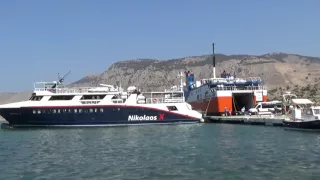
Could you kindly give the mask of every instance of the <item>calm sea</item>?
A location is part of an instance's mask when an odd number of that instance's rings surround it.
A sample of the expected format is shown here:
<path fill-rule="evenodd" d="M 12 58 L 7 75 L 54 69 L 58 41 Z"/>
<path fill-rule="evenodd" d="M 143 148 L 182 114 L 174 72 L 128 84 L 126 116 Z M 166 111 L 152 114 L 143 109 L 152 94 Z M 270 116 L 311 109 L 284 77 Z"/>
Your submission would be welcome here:
<path fill-rule="evenodd" d="M 94 128 L 58 129 L 0 130 L 0 179 L 6 180 L 21 179 L 104 179 L 143 179 L 147 180 L 156 179 L 191 179 L 200 180 L 213 179 L 217 180 L 222 179 L 230 180 L 235 179 L 264 179 L 268 180 L 273 179 L 289 180 L 296 179 L 320 179 L 320 133 L 314 133 L 291 131 L 287 131 L 279 127 L 251 126 L 245 125 L 211 124 L 198 124 L 194 125 L 167 125 L 120 127 Z"/>

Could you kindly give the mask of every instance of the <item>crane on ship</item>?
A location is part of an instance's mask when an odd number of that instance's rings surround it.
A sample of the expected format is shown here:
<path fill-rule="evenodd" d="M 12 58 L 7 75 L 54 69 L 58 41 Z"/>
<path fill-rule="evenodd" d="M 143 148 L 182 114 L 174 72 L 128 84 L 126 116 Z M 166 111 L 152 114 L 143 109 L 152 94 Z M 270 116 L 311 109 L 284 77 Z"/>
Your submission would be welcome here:
<path fill-rule="evenodd" d="M 68 73 L 67 73 L 63 76 L 61 78 L 59 72 L 58 75 L 58 81 L 54 81 L 54 85 L 50 88 L 53 89 L 57 87 L 57 85 L 63 84 L 63 83 L 65 79 L 71 72 L 71 70 L 69 70 Z"/>
<path fill-rule="evenodd" d="M 70 70 L 62 77 L 61 78 L 58 72 L 58 82 L 56 83 L 61 84 L 62 84 L 67 76 L 71 73 L 71 70 Z"/>

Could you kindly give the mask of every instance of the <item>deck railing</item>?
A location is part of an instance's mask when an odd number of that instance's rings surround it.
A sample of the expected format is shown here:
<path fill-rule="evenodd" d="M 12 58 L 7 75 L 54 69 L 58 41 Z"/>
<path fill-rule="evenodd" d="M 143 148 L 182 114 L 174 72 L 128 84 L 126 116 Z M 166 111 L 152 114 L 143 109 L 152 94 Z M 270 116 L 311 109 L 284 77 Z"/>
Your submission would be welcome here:
<path fill-rule="evenodd" d="M 95 87 L 83 87 L 79 88 L 35 88 L 34 91 L 37 92 L 50 92 L 58 94 L 66 94 L 83 93 L 102 93 L 109 92 L 113 92 L 115 91 L 111 91 L 105 88 L 103 90 L 102 88 L 98 89 Z"/>
<path fill-rule="evenodd" d="M 214 89 L 216 89 L 218 91 L 227 91 L 242 90 L 264 90 L 268 89 L 264 86 L 247 86 L 243 87 L 231 86 L 223 86 L 221 87 L 214 87 Z"/>
<path fill-rule="evenodd" d="M 146 103 L 149 104 L 154 104 L 169 103 L 180 103 L 185 101 L 186 100 L 182 97 L 174 97 L 168 98 L 162 97 L 158 97 L 156 98 L 146 98 Z"/>
<path fill-rule="evenodd" d="M 218 78 L 202 79 L 200 81 L 201 85 L 210 83 L 213 84 L 225 84 L 223 83 L 232 84 L 246 83 L 251 82 L 249 83 L 258 82 L 262 82 L 262 79 L 259 77 L 249 77 L 247 78 Z"/>

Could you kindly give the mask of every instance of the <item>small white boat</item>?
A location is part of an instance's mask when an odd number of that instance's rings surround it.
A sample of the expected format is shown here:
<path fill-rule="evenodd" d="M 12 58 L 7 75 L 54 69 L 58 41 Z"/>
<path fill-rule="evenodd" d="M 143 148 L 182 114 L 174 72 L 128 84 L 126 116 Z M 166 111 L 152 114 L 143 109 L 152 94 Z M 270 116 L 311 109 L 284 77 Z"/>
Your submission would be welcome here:
<path fill-rule="evenodd" d="M 283 122 L 285 129 L 295 129 L 316 130 L 320 130 L 320 106 L 313 106 L 314 102 L 308 99 L 298 99 L 296 95 L 288 93 L 283 96 L 285 101 L 283 102 L 286 108 L 289 104 L 289 109 L 285 109 L 287 117 Z"/>

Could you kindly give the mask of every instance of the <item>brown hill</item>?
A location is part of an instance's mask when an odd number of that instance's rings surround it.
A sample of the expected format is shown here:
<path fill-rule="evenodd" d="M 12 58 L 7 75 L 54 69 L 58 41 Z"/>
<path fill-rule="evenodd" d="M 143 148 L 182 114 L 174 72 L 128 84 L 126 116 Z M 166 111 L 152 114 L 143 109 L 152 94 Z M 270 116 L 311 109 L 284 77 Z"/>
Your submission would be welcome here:
<path fill-rule="evenodd" d="M 216 55 L 216 72 L 218 76 L 224 69 L 232 74 L 235 72 L 238 77 L 259 76 L 264 80 L 265 84 L 270 91 L 270 99 L 278 98 L 284 90 L 293 90 L 298 93 L 312 98 L 319 95 L 318 86 L 320 82 L 320 58 L 282 53 L 271 53 L 258 56 L 248 55 L 231 55 L 229 56 L 220 54 Z M 88 86 L 97 85 L 101 83 L 108 83 L 115 84 L 121 81 L 122 86 L 127 87 L 134 84 L 144 90 L 161 90 L 173 85 L 179 84 L 179 79 L 177 76 L 179 72 L 191 69 L 195 74 L 196 79 L 212 77 L 212 55 L 205 55 L 203 56 L 196 56 L 164 61 L 149 59 L 142 59 L 117 62 L 104 72 L 99 75 L 92 76 L 88 76 L 72 84 L 72 86 Z M 306 93 L 300 93 L 300 90 L 309 91 Z M 304 89 L 308 84 L 310 90 Z M 308 92 L 315 88 L 311 93 Z"/>
<path fill-rule="evenodd" d="M 320 96 L 319 90 L 320 78 L 320 58 L 293 54 L 279 53 L 271 53 L 258 56 L 250 55 L 229 55 L 216 54 L 216 72 L 218 76 L 224 70 L 228 71 L 233 74 L 235 72 L 238 77 L 259 76 L 264 80 L 265 84 L 269 90 L 270 99 L 277 98 L 286 90 L 290 90 L 301 95 L 312 99 L 318 101 Z M 151 59 L 142 59 L 123 61 L 115 63 L 109 67 L 106 71 L 100 74 L 89 75 L 70 85 L 71 86 L 88 86 L 99 85 L 100 83 L 111 84 L 115 84 L 121 81 L 122 86 L 127 87 L 130 85 L 135 85 L 139 87 L 143 90 L 162 90 L 173 85 L 178 85 L 180 81 L 177 75 L 182 71 L 191 69 L 195 74 L 196 79 L 212 77 L 212 55 L 204 55 L 202 56 L 195 56 L 176 59 L 171 59 L 166 61 L 162 61 Z M 31 92 L 24 93 L 6 93 L 0 94 L 0 104 L 19 101 L 28 99 Z"/>

